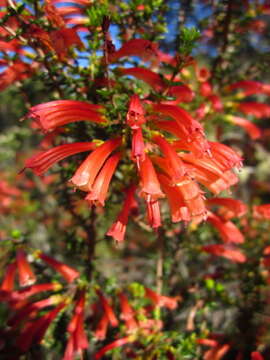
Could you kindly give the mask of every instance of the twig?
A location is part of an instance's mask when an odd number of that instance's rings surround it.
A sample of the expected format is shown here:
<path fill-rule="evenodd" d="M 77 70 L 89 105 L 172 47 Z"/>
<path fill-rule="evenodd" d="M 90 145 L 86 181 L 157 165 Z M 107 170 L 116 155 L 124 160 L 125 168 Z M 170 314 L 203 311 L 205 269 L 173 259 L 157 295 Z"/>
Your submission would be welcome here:
<path fill-rule="evenodd" d="M 162 293 L 163 281 L 163 274 L 164 254 L 164 231 L 162 230 L 158 230 L 157 239 L 157 246 L 158 256 L 156 266 L 156 289 L 158 294 L 160 294 Z"/>

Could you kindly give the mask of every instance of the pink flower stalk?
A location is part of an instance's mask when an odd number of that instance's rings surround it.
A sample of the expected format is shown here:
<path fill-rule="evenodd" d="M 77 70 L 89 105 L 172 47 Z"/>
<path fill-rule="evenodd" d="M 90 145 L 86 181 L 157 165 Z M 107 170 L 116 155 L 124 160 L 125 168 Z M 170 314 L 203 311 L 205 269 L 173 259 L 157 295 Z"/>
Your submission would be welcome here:
<path fill-rule="evenodd" d="M 254 124 L 250 121 L 244 118 L 236 116 L 228 115 L 226 118 L 232 123 L 241 127 L 247 132 L 251 139 L 255 140 L 261 137 L 262 136 L 262 132 L 260 128 L 259 128 Z"/>
<path fill-rule="evenodd" d="M 110 63 L 115 62 L 119 59 L 123 57 L 130 56 L 136 56 L 140 57 L 145 61 L 152 61 L 156 62 L 158 60 L 157 45 L 157 44 L 150 42 L 152 41 L 141 39 L 131 39 L 123 44 L 123 45 L 119 50 L 114 52 L 115 53 L 110 54 L 109 59 Z"/>
<path fill-rule="evenodd" d="M 130 212 L 134 206 L 134 200 L 135 202 L 134 196 L 136 189 L 135 185 L 131 185 L 126 191 L 126 195 L 122 209 L 119 214 L 117 218 L 116 222 L 114 222 L 108 231 L 106 235 L 111 236 L 117 241 L 122 242 L 124 239 L 128 219 Z"/>
<path fill-rule="evenodd" d="M 146 287 L 145 288 L 145 296 L 151 300 L 154 304 L 156 306 L 161 307 L 165 307 L 171 310 L 176 309 L 176 307 L 179 305 L 177 304 L 180 299 L 179 297 L 170 297 L 161 295 Z"/>
<path fill-rule="evenodd" d="M 42 129 L 47 132 L 53 130 L 58 127 L 72 122 L 83 121 L 83 120 L 98 123 L 102 123 L 106 121 L 104 117 L 101 114 L 102 106 L 98 105 L 90 104 L 85 102 L 73 100 L 56 100 L 31 107 L 29 112 L 28 117 L 35 119 Z"/>
<path fill-rule="evenodd" d="M 139 129 L 133 130 L 132 135 L 133 133 L 132 140 L 132 160 L 133 158 L 136 162 L 138 168 L 140 171 L 140 163 L 145 160 L 145 147 L 142 132 L 141 128 L 137 128 Z"/>
<path fill-rule="evenodd" d="M 67 282 L 71 283 L 72 282 L 77 278 L 81 275 L 80 274 L 78 271 L 71 267 L 47 255 L 41 252 L 39 254 L 38 252 L 38 257 L 44 261 L 63 276 Z"/>
<path fill-rule="evenodd" d="M 217 229 L 222 239 L 225 243 L 229 243 L 240 244 L 244 242 L 244 237 L 243 235 L 236 226 L 235 224 L 230 221 L 229 220 L 225 221 L 220 217 L 210 212 L 208 212 L 207 222 L 208 222 Z"/>
<path fill-rule="evenodd" d="M 9 291 L 13 291 L 14 289 L 14 283 L 17 267 L 17 263 L 14 261 L 8 265 L 6 270 L 5 273 L 2 283 L 0 287 L 1 290 Z"/>
<path fill-rule="evenodd" d="M 211 207 L 212 206 L 221 206 L 220 210 L 219 208 L 219 213 L 224 219 L 228 220 L 234 217 L 241 217 L 246 214 L 247 210 L 247 206 L 241 201 L 236 199 L 228 198 L 217 198 L 213 198 L 207 199 L 207 205 Z"/>
<path fill-rule="evenodd" d="M 97 176 L 92 188 L 92 189 L 88 194 L 85 199 L 86 200 L 91 204 L 98 204 L 104 207 L 110 182 L 112 178 L 116 168 L 121 158 L 122 153 L 118 152 L 110 157 L 106 162 L 105 164 Z"/>
<path fill-rule="evenodd" d="M 259 118 L 270 117 L 270 105 L 264 104 L 265 103 L 251 102 L 242 102 L 237 105 L 238 110 L 243 113 L 247 115 L 251 115 L 257 117 L 255 118 Z"/>
<path fill-rule="evenodd" d="M 127 123 L 131 128 L 131 129 L 135 130 L 141 127 L 141 125 L 145 123 L 144 109 L 138 96 L 138 95 L 133 94 L 131 98 L 127 115 L 126 119 Z"/>
<path fill-rule="evenodd" d="M 109 344 L 105 346 L 96 353 L 94 357 L 94 360 L 98 360 L 102 358 L 105 353 L 118 347 L 125 345 L 125 344 L 134 342 L 134 340 L 132 337 L 128 336 L 127 337 L 121 338 L 116 340 Z"/>
<path fill-rule="evenodd" d="M 31 168 L 36 175 L 42 175 L 53 165 L 69 156 L 79 153 L 87 151 L 94 150 L 96 147 L 95 143 L 89 142 L 79 143 L 66 144 L 58 146 L 43 152 L 37 154 L 26 160 L 25 164 L 25 168 Z"/>
<path fill-rule="evenodd" d="M 121 313 L 120 317 L 125 321 L 125 325 L 127 329 L 128 332 L 132 332 L 138 328 L 138 325 L 136 320 L 135 319 L 135 312 L 134 310 L 129 303 L 128 300 L 127 296 L 122 292 L 121 291 L 118 295 L 120 301 Z"/>
<path fill-rule="evenodd" d="M 20 249 L 17 252 L 16 257 L 17 269 L 18 267 L 19 280 L 20 286 L 24 286 L 31 285 L 36 281 L 36 277 L 31 269 L 30 265 L 27 260 L 26 254 L 25 254 L 24 250 Z"/>
<path fill-rule="evenodd" d="M 81 190 L 88 192 L 92 190 L 93 184 L 96 178 L 96 177 L 103 165 L 106 160 L 115 149 L 122 143 L 120 137 L 115 139 L 108 140 L 100 146 L 89 155 L 83 162 L 70 180 L 72 184 Z"/>
<path fill-rule="evenodd" d="M 154 90 L 158 92 L 165 88 L 165 85 L 160 75 L 148 69 L 139 67 L 134 67 L 132 68 L 123 68 L 119 69 L 121 74 L 124 75 L 130 75 L 142 80 L 152 87 Z"/>
<path fill-rule="evenodd" d="M 146 154 L 145 156 L 145 160 L 141 162 L 140 174 L 141 180 L 141 196 L 145 198 L 146 200 L 147 201 L 151 201 L 165 196 L 161 190 L 159 182 L 153 165 L 150 159 Z"/>
<path fill-rule="evenodd" d="M 118 321 L 115 315 L 113 310 L 108 301 L 104 296 L 101 291 L 97 289 L 96 292 L 99 298 L 102 305 L 103 309 L 105 312 L 110 323 L 113 327 L 116 327 L 118 325 Z"/>
<path fill-rule="evenodd" d="M 239 249 L 232 245 L 218 244 L 213 244 L 209 245 L 202 246 L 202 250 L 209 253 L 213 255 L 225 257 L 226 258 L 233 262 L 238 263 L 244 263 L 246 260 L 246 256 Z"/>

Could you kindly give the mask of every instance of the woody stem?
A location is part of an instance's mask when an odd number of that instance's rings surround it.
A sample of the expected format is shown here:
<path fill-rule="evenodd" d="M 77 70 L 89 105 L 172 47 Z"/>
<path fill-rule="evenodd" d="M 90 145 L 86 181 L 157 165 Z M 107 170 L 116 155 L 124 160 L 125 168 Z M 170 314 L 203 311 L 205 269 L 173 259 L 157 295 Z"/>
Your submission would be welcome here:
<path fill-rule="evenodd" d="M 156 273 L 156 289 L 158 294 L 160 294 L 162 293 L 163 281 L 163 274 L 164 254 L 164 231 L 160 229 L 159 228 L 157 235 L 157 248 L 158 254 L 157 254 Z"/>

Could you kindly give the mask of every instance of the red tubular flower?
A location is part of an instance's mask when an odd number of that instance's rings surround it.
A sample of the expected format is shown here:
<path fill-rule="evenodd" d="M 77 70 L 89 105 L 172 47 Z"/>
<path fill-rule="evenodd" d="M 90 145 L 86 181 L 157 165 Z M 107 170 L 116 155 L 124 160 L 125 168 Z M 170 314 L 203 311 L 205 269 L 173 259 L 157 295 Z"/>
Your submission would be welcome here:
<path fill-rule="evenodd" d="M 97 123 L 101 123 L 105 122 L 105 118 L 101 114 L 102 106 L 98 105 L 90 104 L 85 102 L 73 100 L 56 100 L 31 107 L 28 116 L 35 119 L 44 131 L 49 131 L 53 130 L 58 127 L 73 122 L 81 121 L 85 120 Z"/>
<path fill-rule="evenodd" d="M 255 351 L 256 352 L 252 352 L 251 355 L 251 360 L 264 360 L 264 358 L 259 352 Z"/>
<path fill-rule="evenodd" d="M 148 222 L 151 227 L 155 229 L 156 229 L 161 226 L 161 220 L 160 209 L 158 200 L 153 200 L 155 201 L 146 201 L 147 211 Z"/>
<path fill-rule="evenodd" d="M 48 328 L 52 322 L 58 314 L 66 305 L 65 303 L 61 303 L 55 308 L 38 319 L 32 322 L 27 322 L 20 334 L 16 342 L 17 346 L 24 352 L 27 352 L 32 345 L 40 343 L 45 335 Z"/>
<path fill-rule="evenodd" d="M 161 307 L 165 307 L 171 310 L 175 309 L 178 305 L 177 302 L 181 299 L 178 297 L 170 297 L 161 295 L 146 287 L 145 288 L 145 296 L 151 300 L 154 304 L 156 306 Z"/>
<path fill-rule="evenodd" d="M 240 217 L 246 214 L 247 210 L 247 206 L 241 201 L 236 199 L 228 198 L 209 198 L 211 199 L 207 199 L 207 205 L 211 207 L 216 205 L 222 207 L 219 212 L 222 217 L 223 218 L 227 220 L 228 220 L 234 217 Z"/>
<path fill-rule="evenodd" d="M 121 143 L 121 138 L 114 139 L 108 140 L 91 153 L 83 162 L 77 170 L 76 172 L 70 180 L 73 184 L 73 185 L 82 190 L 87 192 L 92 190 L 93 184 L 98 173 L 102 167 L 104 163 L 109 156 Z"/>
<path fill-rule="evenodd" d="M 135 130 L 141 127 L 141 125 L 145 123 L 144 110 L 139 98 L 138 95 L 134 94 L 131 98 L 128 111 L 127 114 L 127 118 L 126 116 L 127 123 L 131 128 L 131 129 Z"/>
<path fill-rule="evenodd" d="M 71 267 L 41 252 L 39 254 L 38 252 L 38 257 L 44 261 L 48 264 L 55 270 L 61 274 L 65 279 L 66 281 L 70 283 L 74 281 L 75 279 L 79 277 L 80 273 L 78 271 Z"/>
<path fill-rule="evenodd" d="M 199 89 L 201 96 L 206 97 L 210 97 L 208 96 L 212 95 L 212 91 L 213 91 L 211 84 L 207 81 L 206 82 L 202 82 L 200 85 L 200 89 Z"/>
<path fill-rule="evenodd" d="M 13 328 L 17 326 L 20 322 L 26 319 L 30 316 L 37 313 L 38 311 L 42 309 L 50 306 L 55 305 L 60 302 L 62 298 L 61 297 L 57 295 L 53 295 L 48 298 L 35 302 L 31 303 L 27 303 L 24 307 L 20 308 L 15 315 L 8 320 L 8 325 L 13 327 Z"/>
<path fill-rule="evenodd" d="M 96 292 L 99 297 L 100 301 L 105 312 L 110 323 L 113 327 L 116 327 L 118 325 L 118 321 L 115 315 L 113 310 L 108 301 L 104 296 L 101 291 L 97 289 Z"/>
<path fill-rule="evenodd" d="M 235 247 L 231 245 L 217 244 L 210 244 L 212 245 L 207 245 L 202 247 L 202 250 L 209 253 L 217 256 L 221 256 L 226 258 L 233 262 L 238 263 L 243 263 L 246 261 L 246 257 L 240 250 Z"/>
<path fill-rule="evenodd" d="M 218 344 L 217 346 L 207 351 L 204 355 L 203 360 L 223 360 L 221 359 L 225 357 L 224 356 L 230 349 L 230 345 L 228 344 Z"/>
<path fill-rule="evenodd" d="M 140 169 L 140 163 L 145 160 L 145 147 L 141 128 L 137 128 L 139 129 L 133 130 L 132 135 L 133 133 L 132 140 L 132 160 L 133 158 L 136 162 L 138 169 Z"/>
<path fill-rule="evenodd" d="M 219 112 L 223 110 L 223 106 L 222 101 L 220 97 L 214 94 L 213 94 L 209 96 L 208 95 L 208 99 L 211 103 L 212 107 L 214 110 L 214 111 Z"/>
<path fill-rule="evenodd" d="M 200 157 L 204 155 L 209 152 L 210 146 L 205 138 L 200 133 L 196 134 L 196 139 L 193 141 L 186 141 L 186 135 L 176 121 L 166 121 L 155 121 L 155 125 L 158 130 L 164 130 L 172 134 L 182 140 L 173 141 L 172 145 L 175 150 L 187 150 L 192 152 L 196 156 Z"/>
<path fill-rule="evenodd" d="M 194 99 L 195 95 L 195 94 L 188 86 L 183 84 L 184 85 L 172 86 L 168 89 L 168 95 L 176 98 L 174 99 L 176 100 L 171 100 L 163 101 L 162 103 L 164 104 L 177 105 L 182 102 L 186 103 L 190 102 Z"/>
<path fill-rule="evenodd" d="M 268 94 L 268 92 L 265 92 L 265 85 L 269 85 L 268 84 L 264 84 L 260 82 L 256 81 L 247 80 L 243 80 L 234 83 L 229 86 L 229 89 L 232 90 L 238 89 L 242 89 L 244 90 L 243 94 L 246 96 L 248 96 L 256 94 L 260 94 L 264 93 Z"/>
<path fill-rule="evenodd" d="M 14 289 L 14 283 L 17 267 L 17 263 L 15 262 L 11 262 L 7 267 L 0 289 L 6 291 L 13 291 Z"/>
<path fill-rule="evenodd" d="M 185 166 L 183 162 L 176 152 L 172 147 L 163 137 L 159 136 L 155 136 L 153 139 L 154 142 L 159 145 L 165 157 L 168 161 L 170 165 L 171 170 L 171 174 L 173 174 L 172 179 L 171 179 L 173 184 L 177 184 L 177 183 L 182 181 L 183 180 L 183 176 L 186 174 L 186 170 Z"/>
<path fill-rule="evenodd" d="M 162 113 L 163 115 L 172 117 L 178 124 L 185 135 L 187 140 L 187 141 L 191 141 L 196 137 L 198 133 L 204 134 L 204 132 L 201 124 L 191 117 L 187 111 L 179 107 L 180 106 L 161 104 L 152 104 L 152 107 L 154 111 Z"/>
<path fill-rule="evenodd" d="M 210 212 L 208 212 L 208 214 L 207 221 L 218 230 L 219 233 L 225 243 L 232 243 L 239 244 L 244 242 L 244 237 L 243 235 L 236 226 L 235 224 L 230 221 L 229 220 L 225 221 L 223 219 L 216 215 Z"/>
<path fill-rule="evenodd" d="M 106 336 L 109 323 L 109 320 L 106 313 L 104 312 L 96 327 L 95 331 L 94 329 L 94 334 L 96 338 L 100 340 L 104 340 Z"/>
<path fill-rule="evenodd" d="M 265 104 L 256 102 L 242 102 L 237 105 L 238 110 L 243 113 L 247 115 L 252 115 L 258 118 L 270 117 L 270 105 Z"/>
<path fill-rule="evenodd" d="M 270 219 L 270 204 L 263 204 L 265 205 L 261 205 L 253 206 L 253 217 L 257 219 Z"/>
<path fill-rule="evenodd" d="M 191 216 L 189 210 L 185 204 L 183 197 L 178 187 L 176 186 L 171 186 L 170 178 L 162 174 L 158 174 L 158 178 L 162 188 L 166 195 L 166 197 L 169 203 L 172 220 L 172 222 L 186 221 L 186 222 L 191 220 Z"/>
<path fill-rule="evenodd" d="M 17 268 L 18 268 L 19 280 L 20 286 L 25 286 L 33 284 L 36 280 L 36 277 L 31 269 L 30 265 L 27 260 L 24 250 L 20 249 L 17 252 L 16 256 Z"/>
<path fill-rule="evenodd" d="M 84 316 L 85 296 L 85 292 L 84 290 L 80 292 L 79 297 L 75 305 L 74 310 L 74 314 L 68 326 L 68 331 L 70 335 L 69 339 L 64 356 L 64 360 L 72 360 L 76 352 L 82 355 L 82 351 L 88 347 L 88 341 L 84 329 Z"/>
<path fill-rule="evenodd" d="M 115 62 L 120 58 L 128 56 L 136 56 L 140 57 L 145 61 L 158 61 L 157 44 L 150 42 L 152 41 L 141 39 L 131 39 L 123 44 L 123 46 L 117 51 L 111 54 L 109 54 L 109 62 Z"/>
<path fill-rule="evenodd" d="M 255 140 L 261 137 L 262 135 L 262 131 L 254 124 L 250 121 L 244 118 L 236 116 L 229 115 L 225 118 L 227 119 L 234 124 L 239 126 L 241 127 L 247 132 L 251 139 Z"/>
<path fill-rule="evenodd" d="M 122 209 L 117 218 L 116 222 L 111 226 L 106 235 L 111 236 L 117 241 L 123 241 L 125 236 L 127 221 L 128 223 L 128 217 L 131 210 L 134 205 L 134 200 L 135 202 L 134 196 L 136 189 L 135 185 L 131 185 L 126 191 L 126 196 Z"/>
<path fill-rule="evenodd" d="M 77 33 L 75 29 L 73 28 L 62 28 L 57 30 L 56 30 L 49 33 L 50 41 L 51 39 L 51 44 L 60 60 L 63 61 L 67 59 L 68 55 L 68 51 L 72 46 L 76 46 L 81 49 L 85 48 Z"/>
<path fill-rule="evenodd" d="M 164 195 L 160 189 L 160 185 L 153 165 L 150 159 L 146 154 L 145 156 L 145 160 L 141 162 L 140 174 L 142 186 L 141 194 L 146 200 L 147 201 L 151 201 L 165 196 Z"/>
<path fill-rule="evenodd" d="M 126 295 L 122 292 L 121 291 L 118 295 L 119 297 L 121 309 L 121 320 L 122 318 L 125 322 L 126 327 L 129 333 L 137 329 L 138 327 L 137 321 L 135 319 L 135 312 L 129 303 Z"/>
<path fill-rule="evenodd" d="M 88 194 L 85 199 L 86 200 L 91 204 L 95 203 L 100 205 L 103 206 L 105 205 L 105 201 L 107 194 L 110 182 L 117 166 L 121 158 L 121 153 L 119 152 L 110 157 L 106 162 L 96 178 L 91 191 Z"/>
<path fill-rule="evenodd" d="M 124 345 L 128 343 L 130 343 L 134 342 L 134 339 L 132 337 L 128 336 L 127 337 L 121 338 L 116 340 L 109 344 L 105 346 L 96 353 L 94 357 L 94 360 L 98 360 L 102 358 L 105 353 L 111 350 Z"/>
<path fill-rule="evenodd" d="M 61 289 L 62 285 L 59 283 L 44 283 L 42 284 L 35 284 L 14 292 L 16 296 L 16 303 L 15 301 L 13 305 L 12 303 L 13 308 L 19 309 L 20 308 L 25 305 L 26 305 L 27 298 L 36 294 L 39 293 L 46 291 L 57 291 Z"/>
<path fill-rule="evenodd" d="M 165 85 L 160 75 L 148 69 L 144 68 L 136 67 L 132 67 L 134 68 L 123 68 L 119 69 L 121 74 L 126 75 L 130 75 L 142 80 L 148 84 L 154 89 L 158 92 L 165 88 Z"/>
<path fill-rule="evenodd" d="M 26 160 L 25 164 L 25 168 L 31 168 L 36 175 L 41 175 L 45 173 L 52 165 L 64 159 L 69 156 L 79 153 L 95 149 L 96 147 L 95 143 L 89 142 L 82 143 L 78 143 L 66 144 L 58 146 L 43 152 L 37 154 Z"/>

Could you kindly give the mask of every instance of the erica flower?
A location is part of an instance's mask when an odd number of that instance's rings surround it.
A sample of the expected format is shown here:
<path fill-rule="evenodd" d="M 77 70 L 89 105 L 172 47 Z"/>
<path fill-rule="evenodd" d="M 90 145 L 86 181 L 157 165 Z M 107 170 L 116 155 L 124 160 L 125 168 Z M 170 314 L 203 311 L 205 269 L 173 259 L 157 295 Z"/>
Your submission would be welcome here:
<path fill-rule="evenodd" d="M 226 258 L 233 262 L 238 263 L 244 263 L 246 260 L 246 256 L 239 249 L 232 245 L 218 244 L 213 244 L 209 245 L 202 246 L 202 250 L 209 253 L 217 256 L 221 256 Z"/>
<path fill-rule="evenodd" d="M 137 95 L 133 95 L 131 98 L 128 111 L 127 114 L 127 124 L 134 130 L 138 129 L 144 122 L 145 124 L 144 110 L 141 103 L 139 98 Z"/>
<path fill-rule="evenodd" d="M 138 169 L 140 169 L 140 163 L 145 160 L 145 147 L 142 132 L 141 128 L 139 128 L 134 130 L 133 129 L 132 138 L 132 160 L 133 158 L 136 162 Z"/>
<path fill-rule="evenodd" d="M 92 187 L 92 189 L 88 194 L 85 199 L 92 204 L 93 203 L 97 203 L 101 205 L 102 206 L 104 206 L 110 182 L 116 168 L 119 162 L 121 157 L 121 153 L 119 152 L 110 157 L 102 168 L 97 177 Z"/>
<path fill-rule="evenodd" d="M 265 205 L 261 205 L 253 206 L 253 214 L 254 218 L 259 219 L 270 219 L 270 204 L 263 204 Z"/>
<path fill-rule="evenodd" d="M 212 206 L 220 206 L 219 211 L 219 213 L 222 217 L 223 218 L 227 220 L 231 219 L 233 217 L 240 217 L 246 214 L 247 210 L 247 206 L 241 201 L 237 199 L 228 198 L 224 198 L 212 197 L 214 198 L 207 199 L 207 205 L 211 207 Z"/>
<path fill-rule="evenodd" d="M 118 321 L 115 315 L 113 310 L 108 301 L 104 296 L 101 291 L 97 289 L 96 292 L 99 298 L 103 308 L 104 312 L 105 312 L 109 322 L 113 327 L 116 327 L 118 325 Z"/>
<path fill-rule="evenodd" d="M 77 170 L 73 177 L 71 179 L 72 184 L 78 188 L 84 191 L 91 191 L 93 184 L 98 173 L 102 167 L 104 163 L 108 157 L 112 152 L 114 150 L 121 144 L 121 139 L 117 138 L 117 139 L 108 140 L 91 153 L 83 162 Z"/>
<path fill-rule="evenodd" d="M 117 241 L 121 241 L 120 242 L 124 240 L 129 214 L 133 207 L 134 207 L 135 203 L 134 195 L 136 188 L 133 184 L 126 191 L 126 195 L 122 209 L 119 214 L 116 220 L 108 231 L 106 235 L 111 236 Z"/>
<path fill-rule="evenodd" d="M 255 102 L 241 102 L 243 103 L 239 103 L 237 107 L 239 111 L 247 115 L 252 115 L 259 119 L 265 117 L 269 117 L 270 115 L 270 106 L 266 104 Z"/>
<path fill-rule="evenodd" d="M 155 306 L 162 307 L 167 307 L 167 308 L 172 310 L 176 308 L 178 306 L 177 302 L 181 299 L 178 297 L 169 297 L 162 295 L 161 295 L 146 287 L 145 288 L 145 296 L 151 300 L 154 304 Z"/>
<path fill-rule="evenodd" d="M 138 327 L 138 325 L 135 319 L 135 312 L 129 303 L 126 295 L 122 292 L 121 291 L 118 295 L 119 297 L 121 309 L 121 320 L 122 318 L 125 322 L 126 327 L 129 332 L 131 332 L 137 329 Z"/>
<path fill-rule="evenodd" d="M 69 156 L 82 152 L 92 150 L 97 146 L 93 143 L 89 142 L 83 143 L 76 143 L 61 145 L 48 150 L 37 154 L 26 160 L 25 165 L 26 168 L 31 168 L 35 174 L 39 175 L 43 175 L 51 166 L 57 162 L 62 160 Z"/>
<path fill-rule="evenodd" d="M 140 172 L 141 184 L 141 196 L 145 198 L 146 200 L 147 201 L 151 201 L 165 196 L 161 190 L 159 182 L 153 165 L 150 159 L 146 154 L 145 156 L 145 160 L 141 162 Z"/>
<path fill-rule="evenodd" d="M 17 263 L 15 262 L 13 262 L 8 265 L 2 282 L 0 288 L 2 290 L 8 291 L 12 291 L 14 288 L 14 283 L 17 267 Z"/>
<path fill-rule="evenodd" d="M 243 243 L 244 241 L 244 237 L 243 235 L 236 226 L 235 224 L 228 220 L 226 221 L 214 214 L 210 212 L 208 214 L 207 221 L 217 229 L 220 235 L 225 243 Z"/>
<path fill-rule="evenodd" d="M 57 127 L 70 123 L 84 120 L 96 123 L 101 123 L 106 120 L 102 117 L 100 110 L 103 108 L 99 105 L 95 105 L 80 101 L 70 100 L 56 100 L 31 107 L 29 112 L 28 117 L 33 118 L 37 121 L 41 128 L 45 131 L 49 131 L 53 130 Z"/>
<path fill-rule="evenodd" d="M 232 123 L 241 127 L 247 132 L 251 139 L 255 140 L 261 137 L 262 135 L 262 133 L 260 129 L 254 124 L 250 121 L 244 118 L 236 116 L 229 115 L 225 118 Z"/>
<path fill-rule="evenodd" d="M 36 280 L 36 277 L 33 272 L 27 260 L 26 254 L 25 254 L 24 250 L 20 249 L 17 252 L 16 256 L 17 268 L 18 268 L 19 280 L 20 286 L 24 286 L 33 284 Z"/>
<path fill-rule="evenodd" d="M 82 356 L 83 350 L 88 347 L 88 341 L 84 329 L 84 316 L 85 296 L 85 292 L 82 290 L 77 301 L 74 308 L 74 313 L 69 323 L 68 328 L 69 337 L 63 360 L 73 360 L 76 354 Z"/>
<path fill-rule="evenodd" d="M 66 280 L 66 281 L 70 283 L 74 281 L 74 280 L 80 276 L 79 272 L 73 268 L 57 260 L 56 260 L 49 256 L 41 252 L 39 252 L 38 251 L 37 256 L 48 264 L 55 270 L 61 274 Z"/>

